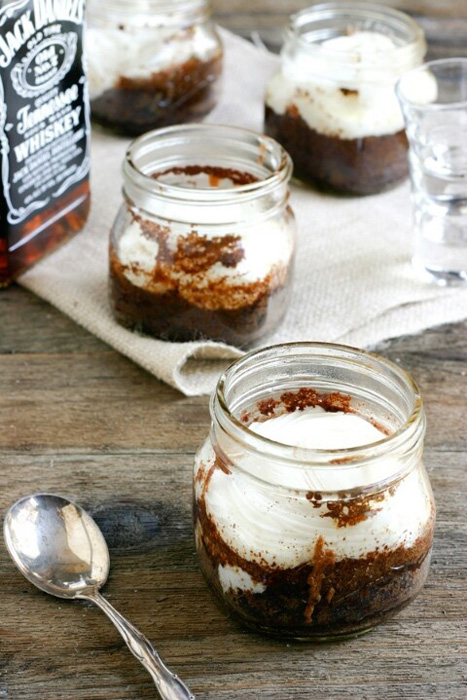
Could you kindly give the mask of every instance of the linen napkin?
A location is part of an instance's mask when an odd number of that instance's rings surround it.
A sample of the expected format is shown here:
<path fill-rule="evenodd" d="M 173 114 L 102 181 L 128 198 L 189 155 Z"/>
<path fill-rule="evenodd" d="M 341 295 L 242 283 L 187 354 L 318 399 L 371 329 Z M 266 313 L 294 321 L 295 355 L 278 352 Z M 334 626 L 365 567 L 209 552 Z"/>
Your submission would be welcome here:
<path fill-rule="evenodd" d="M 372 346 L 385 339 L 406 334 L 412 334 L 441 323 L 457 321 L 467 317 L 467 289 L 440 289 L 416 278 L 410 264 L 412 225 L 409 186 L 407 182 L 391 192 L 363 198 L 344 198 L 316 192 L 310 188 L 292 185 L 291 203 L 298 221 L 298 246 L 293 295 L 285 321 L 266 344 L 306 340 L 339 342 L 364 347 Z M 129 141 L 94 131 L 92 147 L 92 211 L 85 229 L 69 243 L 25 273 L 18 282 L 54 305 L 84 327 L 164 381 L 188 395 L 204 394 L 212 390 L 220 373 L 232 359 L 241 356 L 241 351 L 220 343 L 208 342 L 170 343 L 140 336 L 124 329 L 114 322 L 108 304 L 107 292 L 109 231 L 121 201 L 121 164 Z M 262 131 L 264 86 L 267 79 L 277 68 L 279 58 L 224 30 L 222 34 L 225 50 L 225 73 L 222 96 L 219 104 L 205 121 L 243 126 Z"/>

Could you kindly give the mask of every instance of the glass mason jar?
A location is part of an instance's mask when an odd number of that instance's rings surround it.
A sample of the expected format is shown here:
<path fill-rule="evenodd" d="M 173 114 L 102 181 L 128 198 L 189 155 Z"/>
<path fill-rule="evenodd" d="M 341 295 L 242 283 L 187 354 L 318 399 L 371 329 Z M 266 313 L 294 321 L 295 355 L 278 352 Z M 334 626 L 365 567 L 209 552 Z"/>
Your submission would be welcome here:
<path fill-rule="evenodd" d="M 402 113 L 395 94 L 395 83 L 402 73 L 422 63 L 426 48 L 423 31 L 409 16 L 391 8 L 360 2 L 330 2 L 312 6 L 292 16 L 282 53 L 282 67 L 268 82 L 266 93 L 265 131 L 285 147 L 293 159 L 297 175 L 322 187 L 345 193 L 363 195 L 385 190 L 407 176 L 407 144 Z"/>
<path fill-rule="evenodd" d="M 116 320 L 125 327 L 169 341 L 215 340 L 247 347 L 273 330 L 281 320 L 288 306 L 291 284 L 295 242 L 295 219 L 288 203 L 292 164 L 288 155 L 273 139 L 242 129 L 223 126 L 193 125 L 170 127 L 141 136 L 130 145 L 124 164 L 124 201 L 112 230 L 110 248 L 110 299 Z"/>
<path fill-rule="evenodd" d="M 220 379 L 211 401 L 212 426 L 210 436 L 196 455 L 194 475 L 194 518 L 197 549 L 204 575 L 219 597 L 249 626 L 282 637 L 325 641 L 363 633 L 394 614 L 413 599 L 425 582 L 429 567 L 435 515 L 432 493 L 422 459 L 425 418 L 419 391 L 410 377 L 401 368 L 377 356 L 350 347 L 321 343 L 298 343 L 267 348 L 246 355 L 231 366 Z"/>
<path fill-rule="evenodd" d="M 222 65 L 222 49 L 220 40 L 210 19 L 208 0 L 133 0 L 89 0 L 87 46 L 92 117 L 95 122 L 121 133 L 136 136 L 154 128 L 201 119 L 212 109 L 216 102 Z"/>

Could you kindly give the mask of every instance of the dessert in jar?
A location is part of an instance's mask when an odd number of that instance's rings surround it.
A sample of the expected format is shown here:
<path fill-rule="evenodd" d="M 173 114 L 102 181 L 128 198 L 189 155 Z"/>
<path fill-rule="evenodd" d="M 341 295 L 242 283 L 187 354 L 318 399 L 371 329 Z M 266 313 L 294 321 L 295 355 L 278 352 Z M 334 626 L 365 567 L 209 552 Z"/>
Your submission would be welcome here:
<path fill-rule="evenodd" d="M 124 201 L 112 230 L 110 246 L 110 302 L 116 320 L 125 327 L 162 339 L 177 342 L 209 339 L 246 347 L 276 328 L 287 309 L 291 286 L 295 239 L 295 220 L 289 205 L 289 183 L 292 167 L 289 156 L 273 139 L 246 130 L 222 126 L 193 125 L 170 127 L 149 133 L 135 140 L 129 148 L 124 164 Z"/>
<path fill-rule="evenodd" d="M 90 205 L 89 171 L 90 161 L 90 146 L 89 103 L 82 48 L 84 13 L 84 0 L 76 0 L 71 3 L 47 3 L 42 0 L 4 0 L 0 6 L 0 287 L 5 286 L 37 261 L 82 229 L 87 219 Z"/>
<path fill-rule="evenodd" d="M 325 641 L 363 633 L 398 612 L 421 590 L 428 573 L 435 516 L 432 492 L 422 460 L 425 417 L 418 389 L 404 370 L 381 358 L 350 347 L 318 343 L 301 343 L 272 347 L 248 354 L 225 371 L 211 400 L 212 433 L 196 455 L 194 473 L 194 521 L 197 550 L 204 575 L 221 600 L 247 625 L 278 636 Z"/>
<path fill-rule="evenodd" d="M 360 195 L 375 193 L 386 189 L 405 178 L 408 172 L 407 157 L 408 146 L 402 113 L 394 89 L 398 77 L 407 70 L 421 64 L 426 47 L 422 29 L 408 16 L 391 8 L 359 2 L 331 2 L 312 6 L 293 16 L 282 52 L 282 67 L 268 82 L 266 92 L 265 130 L 288 150 L 294 162 L 296 174 L 322 187 L 345 193 Z"/>
<path fill-rule="evenodd" d="M 212 24 L 207 0 L 137 0 L 131 3 L 126 0 L 89 0 L 87 46 L 92 117 L 95 122 L 121 133 L 135 136 L 158 127 L 199 120 L 213 108 L 217 99 L 222 63 L 222 49 L 220 40 Z"/>

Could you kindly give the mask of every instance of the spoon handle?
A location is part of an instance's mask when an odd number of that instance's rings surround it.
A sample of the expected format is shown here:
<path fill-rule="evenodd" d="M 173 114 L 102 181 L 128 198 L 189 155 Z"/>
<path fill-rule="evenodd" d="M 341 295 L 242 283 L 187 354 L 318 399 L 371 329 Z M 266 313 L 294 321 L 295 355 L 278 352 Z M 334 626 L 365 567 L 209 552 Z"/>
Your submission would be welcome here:
<path fill-rule="evenodd" d="M 159 655 L 147 638 L 140 632 L 107 601 L 98 591 L 80 597 L 93 601 L 107 615 L 117 628 L 133 655 L 138 659 L 151 675 L 160 695 L 163 700 L 195 700 L 195 697 L 181 680 L 165 666 Z"/>

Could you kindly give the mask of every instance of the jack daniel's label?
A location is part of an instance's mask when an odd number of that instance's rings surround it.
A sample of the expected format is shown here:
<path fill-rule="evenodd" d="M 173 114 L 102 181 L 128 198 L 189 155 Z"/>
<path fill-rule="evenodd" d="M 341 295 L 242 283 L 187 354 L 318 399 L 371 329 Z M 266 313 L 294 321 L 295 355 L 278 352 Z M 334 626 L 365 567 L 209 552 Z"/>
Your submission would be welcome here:
<path fill-rule="evenodd" d="M 89 143 L 89 103 L 82 61 L 82 38 L 84 14 L 84 0 L 0 0 L 0 156 L 2 191 L 0 215 L 1 230 L 24 222 L 46 207 L 54 205 L 63 194 L 87 176 L 90 162 Z"/>

